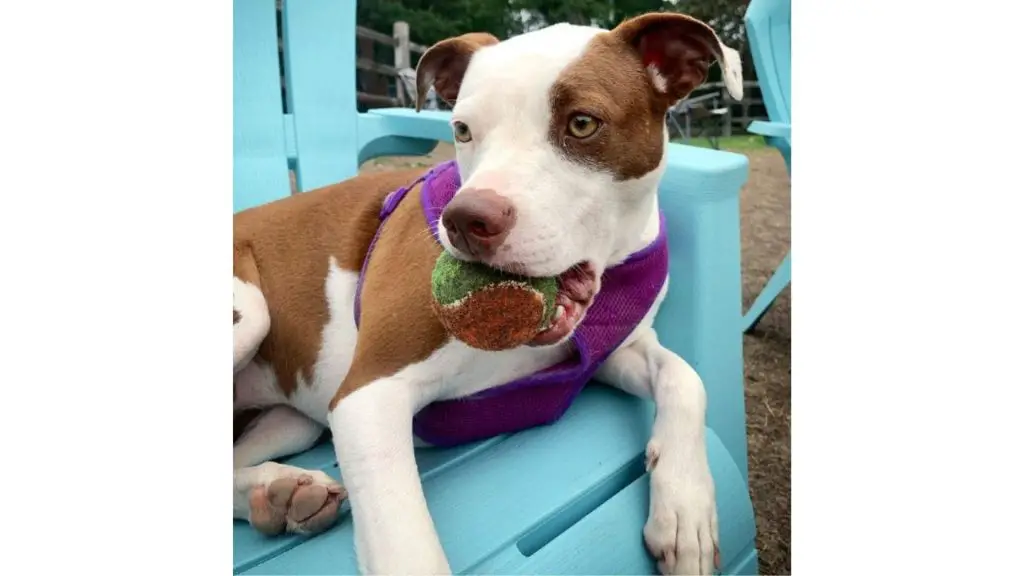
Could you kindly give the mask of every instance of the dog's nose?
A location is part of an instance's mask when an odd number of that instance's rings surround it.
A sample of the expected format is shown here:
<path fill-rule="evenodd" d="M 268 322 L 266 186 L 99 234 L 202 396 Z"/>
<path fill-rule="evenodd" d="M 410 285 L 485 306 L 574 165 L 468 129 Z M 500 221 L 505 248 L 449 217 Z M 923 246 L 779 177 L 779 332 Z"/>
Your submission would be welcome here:
<path fill-rule="evenodd" d="M 516 221 L 516 209 L 510 200 L 490 189 L 470 189 L 461 190 L 447 206 L 442 215 L 442 223 L 453 246 L 465 253 L 474 257 L 492 257 L 511 231 Z"/>

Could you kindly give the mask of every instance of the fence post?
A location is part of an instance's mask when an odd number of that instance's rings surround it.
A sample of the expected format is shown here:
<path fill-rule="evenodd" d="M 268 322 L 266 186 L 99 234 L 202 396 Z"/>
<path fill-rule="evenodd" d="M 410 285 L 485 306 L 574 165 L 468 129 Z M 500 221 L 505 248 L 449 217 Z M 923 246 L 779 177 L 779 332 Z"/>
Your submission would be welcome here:
<path fill-rule="evenodd" d="M 358 76 L 359 82 L 358 91 L 367 94 L 384 96 L 388 96 L 388 86 L 387 79 L 383 77 L 371 70 L 358 69 Z M 357 58 L 364 59 L 371 62 L 375 61 L 375 41 L 371 38 L 358 37 L 357 44 Z"/>
<path fill-rule="evenodd" d="M 394 67 L 399 70 L 406 68 L 411 67 L 409 24 L 403 21 L 397 21 L 393 23 L 393 37 L 395 41 L 394 52 Z M 404 84 L 400 77 L 396 77 L 396 95 L 402 107 L 411 104 L 411 100 L 406 93 Z"/>

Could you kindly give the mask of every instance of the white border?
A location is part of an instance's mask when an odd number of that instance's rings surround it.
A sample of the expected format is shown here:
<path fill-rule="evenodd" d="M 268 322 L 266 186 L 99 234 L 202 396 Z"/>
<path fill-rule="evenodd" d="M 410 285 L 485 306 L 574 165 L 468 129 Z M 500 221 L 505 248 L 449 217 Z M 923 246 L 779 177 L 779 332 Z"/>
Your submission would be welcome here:
<path fill-rule="evenodd" d="M 232 169 L 232 2 L 177 0 L 173 2 L 16 2 L 5 5 L 0 45 L 4 122 L 0 126 L 3 204 L 0 208 L 0 312 L 2 409 L 4 519 L 7 526 L 3 565 L 11 575 L 41 572 L 80 574 L 99 567 L 104 574 L 230 574 L 232 549 L 229 495 L 231 486 L 229 326 Z"/>
<path fill-rule="evenodd" d="M 0 211 L 3 366 L 4 514 L 10 534 L 3 564 L 19 574 L 44 565 L 49 571 L 78 573 L 93 565 L 108 574 L 229 572 L 232 550 L 228 513 L 230 464 L 228 279 L 231 201 L 231 3 L 181 0 L 171 3 L 15 2 L 4 8 L 3 60 L 3 205 Z M 965 10 L 942 9 L 937 2 L 830 2 L 794 1 L 794 140 L 793 567 L 796 574 L 1005 572 L 1013 565 L 1023 518 L 1019 480 L 1021 430 L 1022 258 L 1021 116 L 1018 107 L 1019 6 L 988 10 L 977 0 Z"/>
<path fill-rule="evenodd" d="M 1021 350 L 1024 343 L 1024 293 L 1020 281 L 1024 239 L 1020 91 L 1009 88 L 1020 79 L 1020 6 L 972 1 L 967 11 L 937 2 L 797 1 L 793 1 L 793 255 L 793 501 L 792 568 L 794 574 L 952 574 L 1013 572 L 1024 521 L 1019 471 L 1024 461 Z"/>

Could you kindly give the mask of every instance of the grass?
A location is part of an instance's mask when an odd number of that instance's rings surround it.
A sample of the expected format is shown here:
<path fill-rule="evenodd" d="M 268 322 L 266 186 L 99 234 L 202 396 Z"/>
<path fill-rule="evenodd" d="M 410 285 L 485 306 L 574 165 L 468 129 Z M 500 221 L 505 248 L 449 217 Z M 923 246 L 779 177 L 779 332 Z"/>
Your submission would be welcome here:
<path fill-rule="evenodd" d="M 722 137 L 718 139 L 720 149 L 740 152 L 765 148 L 767 145 L 764 141 L 763 137 L 759 135 L 753 135 L 745 134 L 726 137 Z M 712 148 L 710 143 L 706 138 L 700 137 L 691 139 L 685 143 L 681 137 L 672 138 L 672 142 L 705 148 Z"/>

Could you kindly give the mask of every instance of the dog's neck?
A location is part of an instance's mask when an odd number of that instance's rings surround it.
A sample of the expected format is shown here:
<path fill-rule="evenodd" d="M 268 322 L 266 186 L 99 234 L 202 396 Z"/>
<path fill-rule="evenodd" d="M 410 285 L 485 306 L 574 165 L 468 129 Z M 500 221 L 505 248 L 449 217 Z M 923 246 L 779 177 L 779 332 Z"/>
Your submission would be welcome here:
<path fill-rule="evenodd" d="M 622 235 L 616 243 L 616 247 L 609 258 L 606 268 L 614 266 L 624 261 L 631 255 L 649 246 L 658 236 L 660 229 L 659 205 L 656 188 L 644 196 L 643 203 L 644 208 L 637 213 L 641 216 L 636 219 L 625 220 L 621 224 Z"/>

